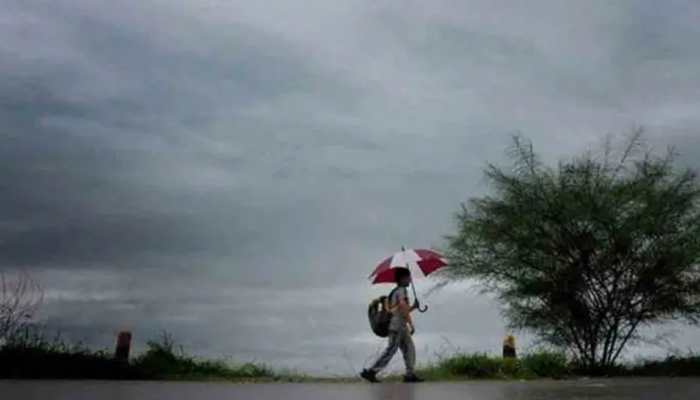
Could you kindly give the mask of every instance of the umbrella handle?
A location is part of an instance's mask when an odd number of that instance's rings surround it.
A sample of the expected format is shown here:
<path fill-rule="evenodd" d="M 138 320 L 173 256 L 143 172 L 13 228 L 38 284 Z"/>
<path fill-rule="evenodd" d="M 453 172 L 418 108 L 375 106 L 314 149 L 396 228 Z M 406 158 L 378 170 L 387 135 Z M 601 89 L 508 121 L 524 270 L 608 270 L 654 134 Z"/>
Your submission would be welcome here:
<path fill-rule="evenodd" d="M 417 304 L 418 305 L 417 310 L 422 313 L 424 313 L 428 310 L 428 306 L 426 305 L 425 304 L 422 308 L 420 305 L 420 302 L 418 301 L 416 291 L 415 286 L 411 280 L 411 285 L 413 292 L 414 296 L 414 300 Z"/>

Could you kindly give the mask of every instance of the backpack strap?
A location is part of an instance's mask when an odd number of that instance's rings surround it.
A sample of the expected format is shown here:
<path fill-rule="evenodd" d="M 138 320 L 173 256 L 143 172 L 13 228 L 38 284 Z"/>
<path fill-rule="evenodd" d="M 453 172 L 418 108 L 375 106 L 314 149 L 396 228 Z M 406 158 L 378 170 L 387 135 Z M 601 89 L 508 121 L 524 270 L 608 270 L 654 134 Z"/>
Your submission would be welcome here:
<path fill-rule="evenodd" d="M 401 288 L 398 286 L 397 286 L 389 293 L 388 298 L 388 302 L 391 307 L 391 304 L 392 298 L 395 292 Z"/>
<path fill-rule="evenodd" d="M 396 288 L 393 288 L 390 292 L 387 297 L 390 301 L 392 296 L 393 296 L 395 292 L 398 288 L 399 287 L 394 287 Z"/>

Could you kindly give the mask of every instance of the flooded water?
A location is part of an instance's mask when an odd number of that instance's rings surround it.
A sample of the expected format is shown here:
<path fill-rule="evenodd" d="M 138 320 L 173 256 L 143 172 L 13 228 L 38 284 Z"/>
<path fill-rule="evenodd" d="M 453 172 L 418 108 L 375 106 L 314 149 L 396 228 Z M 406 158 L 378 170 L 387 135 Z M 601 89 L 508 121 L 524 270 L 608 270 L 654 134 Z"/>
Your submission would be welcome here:
<path fill-rule="evenodd" d="M 696 399 L 700 394 L 700 379 L 631 379 L 513 382 L 424 383 L 415 385 L 394 383 L 372 385 L 368 384 L 241 384 L 215 383 L 147 382 L 63 381 L 0 381 L 0 399 L 5 400 L 95 400 L 207 400 L 211 399 L 300 400 L 319 400 L 323 399 L 344 400 L 434 399 L 439 400 L 465 399 L 476 400 L 522 400 L 589 399 L 603 400 L 622 399 L 657 400 Z"/>

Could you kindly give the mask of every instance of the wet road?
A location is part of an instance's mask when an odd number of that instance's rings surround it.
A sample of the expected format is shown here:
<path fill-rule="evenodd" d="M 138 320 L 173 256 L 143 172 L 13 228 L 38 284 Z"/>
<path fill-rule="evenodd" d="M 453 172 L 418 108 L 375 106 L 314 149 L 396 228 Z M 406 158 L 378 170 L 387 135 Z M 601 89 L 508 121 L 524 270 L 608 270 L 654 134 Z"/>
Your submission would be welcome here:
<path fill-rule="evenodd" d="M 668 400 L 700 398 L 700 379 L 665 379 L 628 379 L 520 382 L 490 382 L 486 381 L 457 383 L 426 383 L 415 385 L 392 383 L 375 385 L 363 384 L 237 384 L 215 383 L 147 382 L 58 381 L 0 381 L 0 399 L 5 400 L 88 400 L 153 400 L 157 399 L 180 400 L 246 399 L 265 400 L 319 400 L 323 399 L 344 400 L 434 399 L 439 400 L 465 399 L 476 400 L 528 400 L 583 399 L 610 400 L 615 399 Z"/>

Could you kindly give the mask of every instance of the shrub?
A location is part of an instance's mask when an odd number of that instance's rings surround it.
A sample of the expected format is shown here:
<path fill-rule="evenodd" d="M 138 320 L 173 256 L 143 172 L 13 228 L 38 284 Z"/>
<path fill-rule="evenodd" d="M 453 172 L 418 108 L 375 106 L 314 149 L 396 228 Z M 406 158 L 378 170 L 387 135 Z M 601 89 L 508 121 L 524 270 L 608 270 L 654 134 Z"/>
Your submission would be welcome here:
<path fill-rule="evenodd" d="M 461 376 L 466 376 L 476 378 L 493 378 L 499 376 L 503 362 L 502 359 L 491 357 L 483 353 L 477 353 L 473 354 L 461 354 L 439 361 L 440 367 L 450 374 Z"/>
<path fill-rule="evenodd" d="M 443 377 L 457 377 L 484 378 L 496 378 L 502 375 L 503 360 L 499 358 L 491 357 L 486 354 L 477 353 L 475 354 L 459 354 L 451 357 L 443 358 L 433 365 L 425 369 L 429 376 Z"/>
<path fill-rule="evenodd" d="M 501 373 L 506 376 L 511 376 L 513 377 L 522 375 L 525 371 L 523 370 L 523 366 L 522 362 L 518 359 L 514 358 L 504 358 L 502 361 Z"/>
<path fill-rule="evenodd" d="M 523 355 L 521 362 L 524 369 L 536 377 L 545 377 L 560 378 L 569 374 L 569 366 L 566 355 L 559 352 L 543 351 Z"/>
<path fill-rule="evenodd" d="M 527 354 L 520 359 L 490 356 L 484 353 L 467 354 L 463 353 L 448 357 L 443 357 L 435 363 L 421 370 L 421 373 L 430 379 L 476 378 L 560 378 L 570 374 L 570 368 L 566 356 L 562 353 L 547 351 L 539 351 L 539 352 Z"/>
<path fill-rule="evenodd" d="M 692 353 L 684 357 L 670 356 L 662 360 L 649 360 L 645 361 L 639 365 L 632 367 L 628 372 L 633 375 L 650 376 L 700 376 L 700 355 Z"/>
<path fill-rule="evenodd" d="M 137 357 L 130 363 L 116 361 L 108 351 L 93 351 L 81 344 L 70 344 L 58 335 L 48 340 L 41 330 L 32 328 L 16 334 L 0 347 L 0 378 L 84 379 L 257 379 L 262 378 L 279 379 L 267 366 L 250 363 L 234 366 L 218 360 L 200 360 L 185 354 L 182 348 L 177 348 L 171 336 L 164 332 L 160 341 L 149 341 L 147 351 Z"/>
<path fill-rule="evenodd" d="M 177 350 L 172 337 L 165 332 L 159 341 L 149 341 L 147 351 L 139 356 L 132 362 L 132 366 L 144 376 L 153 379 L 177 379 L 210 378 L 232 379 L 245 378 L 275 378 L 275 374 L 270 369 L 263 365 L 248 363 L 237 366 L 231 366 L 220 360 L 202 360 L 186 355 L 181 347 Z"/>
<path fill-rule="evenodd" d="M 72 345 L 58 335 L 48 340 L 40 330 L 29 327 L 15 334 L 0 348 L 0 378 L 31 378 L 54 379 L 132 379 L 141 377 L 127 365 L 115 361 L 104 351 L 92 351 L 81 344 Z"/>

